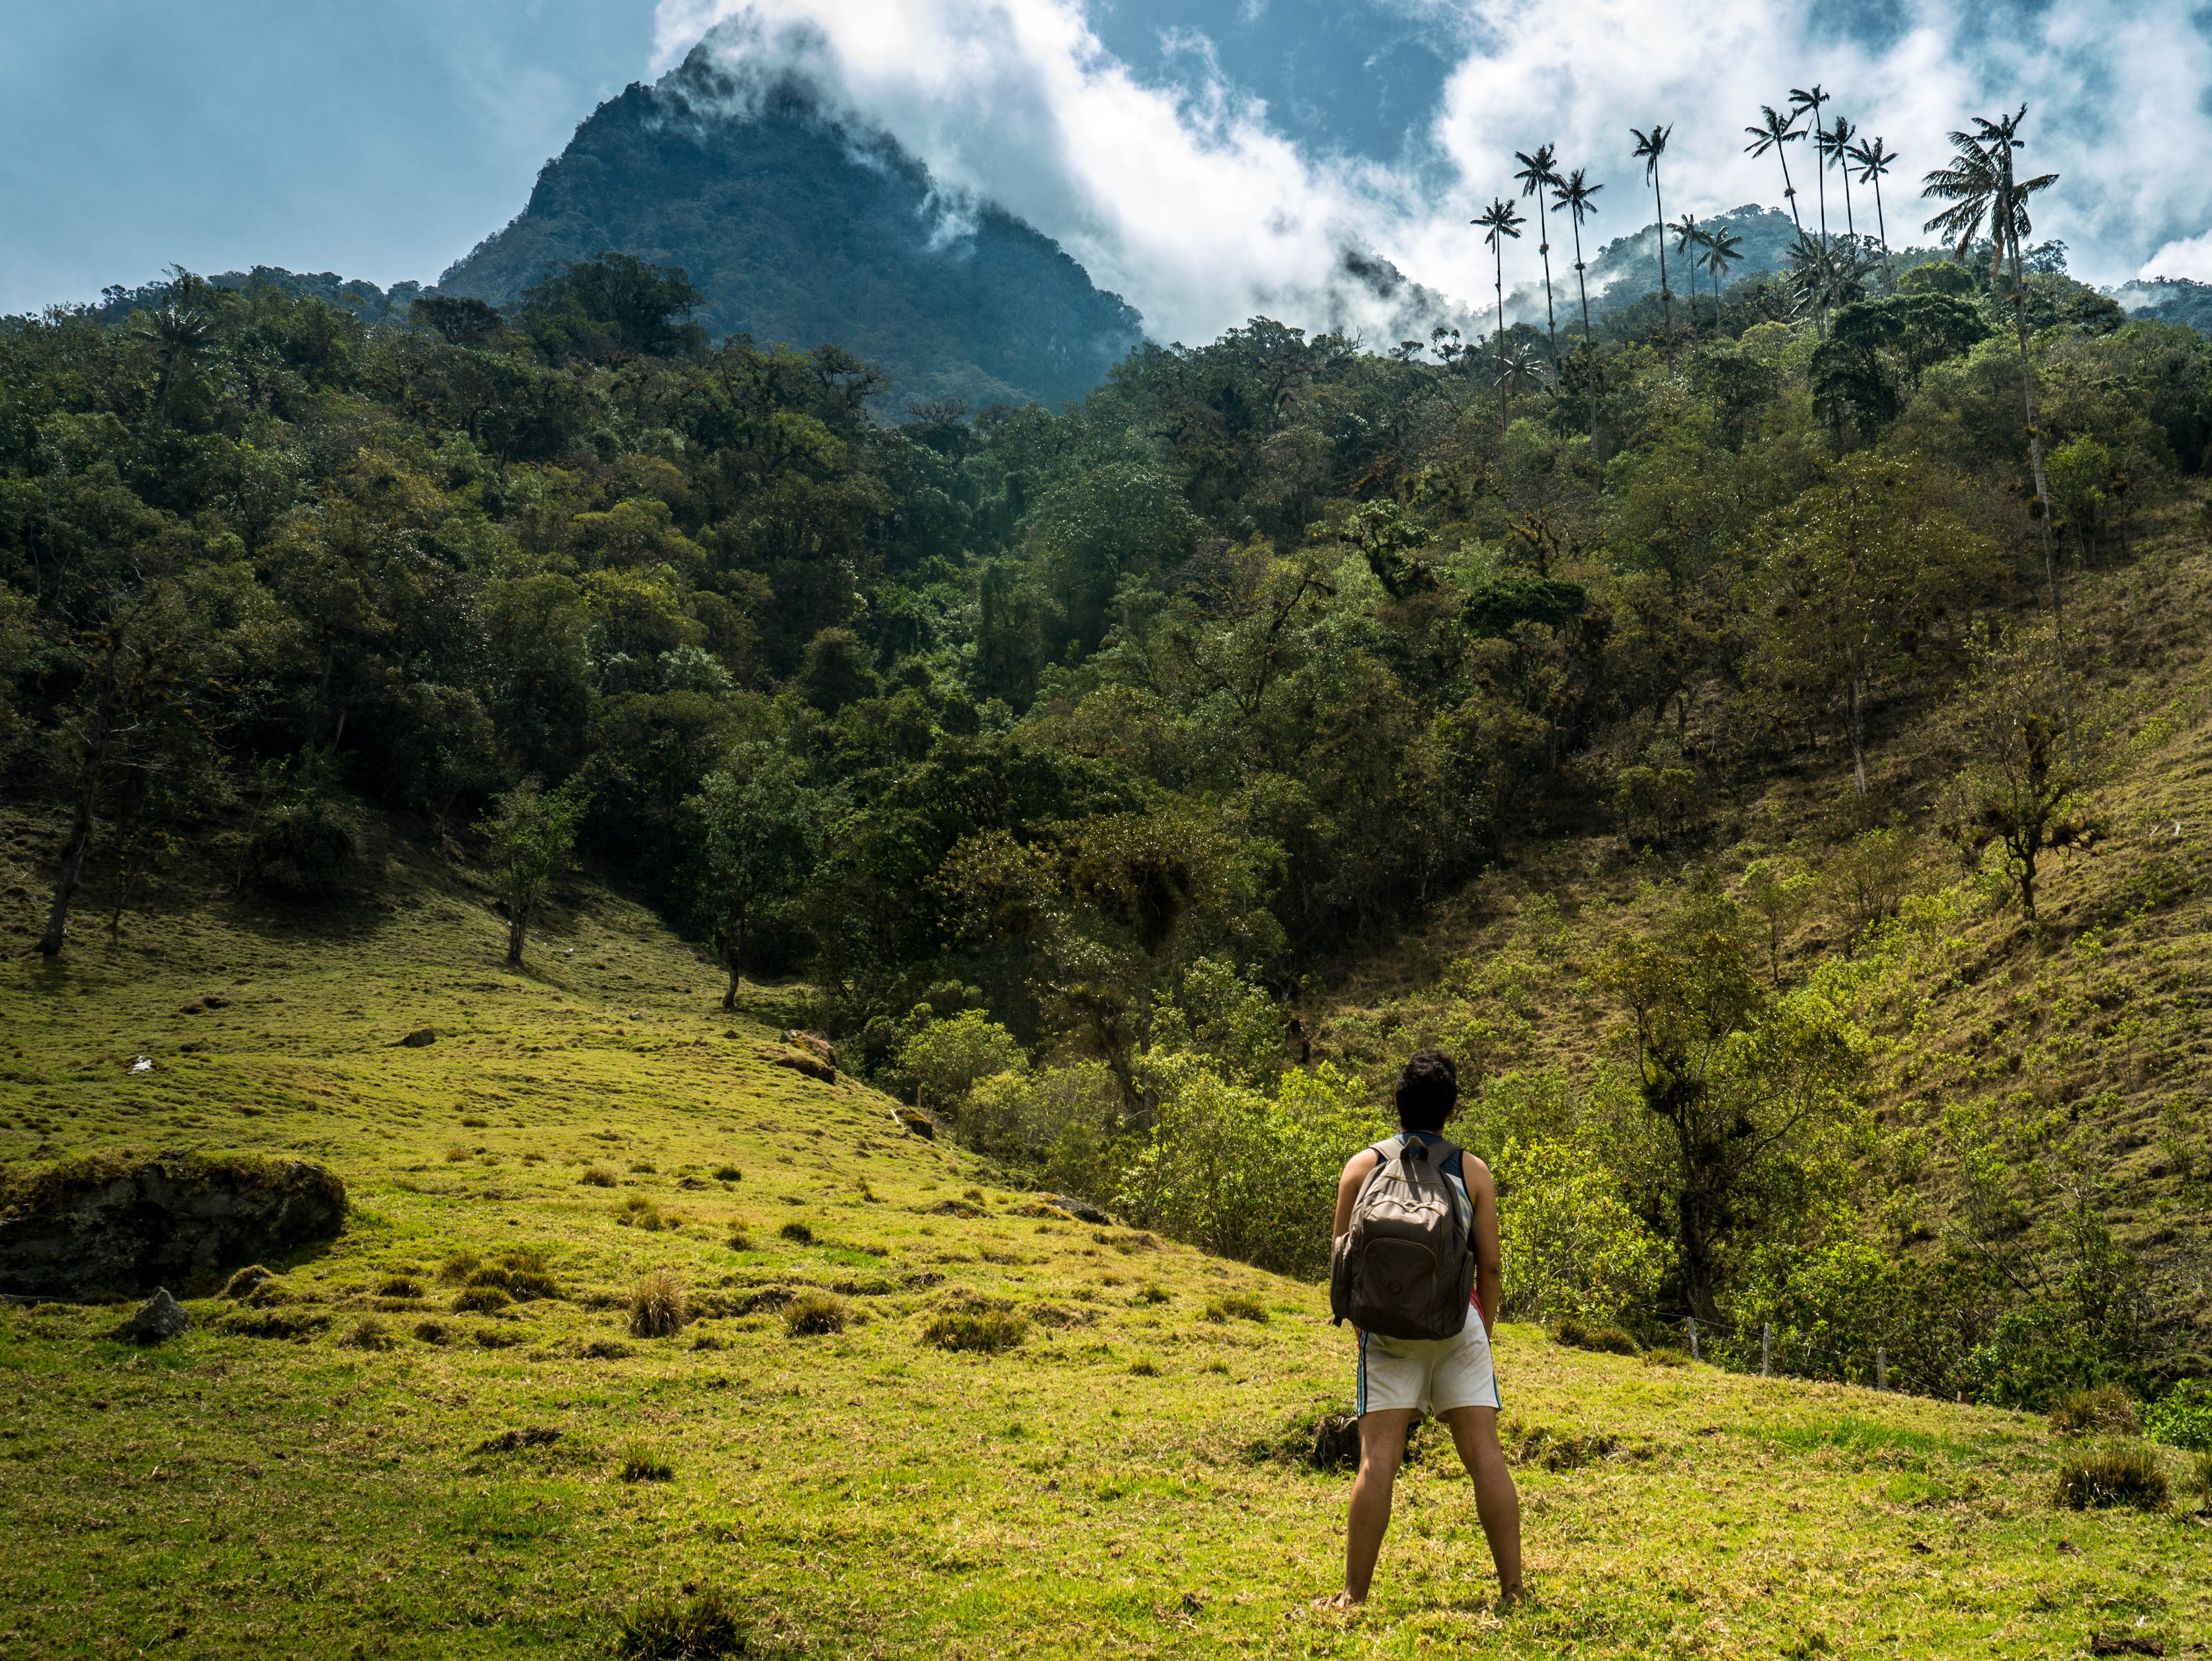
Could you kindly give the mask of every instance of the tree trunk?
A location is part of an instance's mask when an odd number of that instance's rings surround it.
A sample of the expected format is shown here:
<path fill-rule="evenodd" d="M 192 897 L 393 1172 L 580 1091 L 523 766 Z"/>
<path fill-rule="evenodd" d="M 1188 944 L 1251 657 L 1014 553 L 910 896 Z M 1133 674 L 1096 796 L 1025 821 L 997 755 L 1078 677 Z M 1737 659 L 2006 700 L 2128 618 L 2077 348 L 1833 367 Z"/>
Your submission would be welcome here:
<path fill-rule="evenodd" d="M 102 669 L 104 685 L 94 711 L 92 729 L 84 757 L 79 767 L 72 808 L 71 827 L 57 879 L 47 923 L 39 946 L 40 953 L 50 958 L 58 956 L 62 948 L 70 900 L 80 882 L 91 841 L 97 799 L 112 746 L 117 687 L 115 672 L 122 643 L 118 633 L 110 636 Z"/>
<path fill-rule="evenodd" d="M 739 973 L 733 961 L 725 964 L 728 978 L 721 1005 L 722 1009 L 733 1011 L 736 1007 L 736 995 L 739 983 Z"/>
<path fill-rule="evenodd" d="M 2071 697 L 2070 675 L 2066 660 L 2060 588 L 2056 564 L 2051 511 L 2034 398 L 2033 373 L 2026 322 L 2026 294 L 2016 235 L 2009 239 L 2014 288 L 2013 296 L 2017 341 L 2023 367 L 2023 393 L 2037 508 L 2036 516 L 2041 536 L 2053 614 L 2054 644 L 2060 670 L 2063 710 L 2071 762 L 2078 774 L 2080 765 Z"/>
<path fill-rule="evenodd" d="M 509 932 L 506 961 L 510 965 L 521 966 L 527 926 L 527 909 L 519 906 L 510 908 Z"/>
<path fill-rule="evenodd" d="M 1863 750 L 1863 694 L 1861 672 L 1855 663 L 1847 676 L 1848 718 L 1851 740 L 1854 767 L 1854 781 L 1857 796 L 1863 803 L 1869 794 Z"/>

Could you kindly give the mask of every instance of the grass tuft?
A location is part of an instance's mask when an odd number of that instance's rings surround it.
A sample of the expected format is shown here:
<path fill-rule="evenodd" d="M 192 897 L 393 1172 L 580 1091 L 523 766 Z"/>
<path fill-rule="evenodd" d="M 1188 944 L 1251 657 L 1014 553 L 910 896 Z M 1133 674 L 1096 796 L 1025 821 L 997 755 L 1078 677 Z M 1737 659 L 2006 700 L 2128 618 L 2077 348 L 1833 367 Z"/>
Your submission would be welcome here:
<path fill-rule="evenodd" d="M 1584 1350 L 1631 1356 L 1640 1354 L 1642 1348 L 1633 1336 L 1624 1329 L 1615 1325 L 1589 1326 L 1571 1317 L 1559 1319 L 1553 1331 L 1554 1339 L 1561 1344 Z"/>
<path fill-rule="evenodd" d="M 387 1298 L 404 1299 L 416 1299 L 423 1296 L 423 1288 L 418 1281 L 408 1275 L 395 1275 L 386 1278 L 378 1287 L 378 1295 Z"/>
<path fill-rule="evenodd" d="M 383 1322 L 374 1315 L 365 1315 L 359 1318 L 337 1342 L 343 1347 L 368 1351 L 383 1351 L 392 1348 L 395 1342 Z"/>
<path fill-rule="evenodd" d="M 781 1226 L 778 1232 L 781 1238 L 802 1245 L 811 1245 L 816 1243 L 816 1237 L 809 1224 L 794 1220 Z"/>
<path fill-rule="evenodd" d="M 2056 1497 L 2058 1505 L 2071 1509 L 2127 1507 L 2154 1512 L 2167 1504 L 2171 1487 L 2162 1463 L 2152 1449 L 2137 1445 L 2117 1445 L 2075 1453 L 2060 1466 Z"/>
<path fill-rule="evenodd" d="M 635 1284 L 629 1299 L 629 1331 L 632 1336 L 647 1339 L 673 1336 L 690 1319 L 689 1297 L 683 1283 L 671 1272 L 663 1269 L 646 1275 Z"/>
<path fill-rule="evenodd" d="M 509 1293 L 501 1287 L 494 1285 L 473 1285 L 465 1288 L 453 1299 L 450 1306 L 454 1313 L 492 1313 L 507 1308 L 514 1302 Z"/>
<path fill-rule="evenodd" d="M 675 1474 L 672 1464 L 659 1448 L 641 1439 L 633 1439 L 622 1444 L 616 1455 L 616 1474 L 619 1480 L 627 1482 L 672 1481 Z"/>
<path fill-rule="evenodd" d="M 1027 1335 L 1028 1322 L 1024 1317 L 1003 1311 L 955 1311 L 939 1316 L 927 1325 L 922 1335 L 924 1343 L 949 1351 L 994 1354 L 1018 1346 Z"/>
<path fill-rule="evenodd" d="M 745 1631 L 720 1593 L 710 1589 L 684 1603 L 665 1596 L 645 1601 L 623 1615 L 614 1652 L 623 1661 L 712 1661 L 713 1658 L 745 1655 L 750 1646 Z"/>
<path fill-rule="evenodd" d="M 742 1172 L 735 1165 L 723 1164 L 714 1168 L 711 1174 L 715 1180 L 725 1182 L 735 1182 L 742 1179 Z"/>
<path fill-rule="evenodd" d="M 419 1342 L 441 1347 L 449 1342 L 453 1335 L 451 1328 L 445 1323 L 432 1319 L 425 1319 L 416 1323 L 412 1329 L 414 1335 Z"/>
<path fill-rule="evenodd" d="M 1154 1378 L 1160 1376 L 1161 1369 L 1156 1361 L 1149 1356 L 1139 1356 L 1131 1363 L 1127 1370 L 1132 1376 Z"/>
<path fill-rule="evenodd" d="M 793 1301 L 784 1311 L 784 1323 L 787 1335 L 793 1337 L 830 1335 L 843 1331 L 850 1317 L 846 1305 L 836 1298 L 821 1293 L 810 1293 Z"/>
<path fill-rule="evenodd" d="M 580 1184 L 610 1189 L 617 1186 L 617 1179 L 614 1173 L 603 1166 L 593 1165 L 586 1167 L 580 1172 L 577 1180 Z"/>
<path fill-rule="evenodd" d="M 2127 1436 L 2138 1434 L 2142 1427 L 2136 1403 L 2127 1391 L 2117 1385 L 2106 1385 L 2092 1390 L 2074 1391 L 2063 1397 L 2051 1411 L 2051 1423 L 2054 1433 L 2066 1436 L 2103 1433 Z"/>

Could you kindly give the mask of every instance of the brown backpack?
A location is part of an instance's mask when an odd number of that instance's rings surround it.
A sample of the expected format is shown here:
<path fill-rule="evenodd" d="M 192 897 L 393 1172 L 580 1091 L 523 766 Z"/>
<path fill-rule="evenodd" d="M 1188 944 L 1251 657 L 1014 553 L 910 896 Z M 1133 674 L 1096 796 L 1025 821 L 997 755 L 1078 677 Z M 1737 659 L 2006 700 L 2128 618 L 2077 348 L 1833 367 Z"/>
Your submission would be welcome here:
<path fill-rule="evenodd" d="M 1468 1316 L 1475 1268 L 1468 1229 L 1443 1166 L 1461 1152 L 1454 1144 L 1407 1135 L 1401 1149 L 1388 1141 L 1373 1147 L 1380 1159 L 1354 1202 L 1349 1228 L 1335 1241 L 1331 1275 L 1331 1303 L 1335 1319 L 1385 1336 L 1409 1340 L 1443 1339 L 1460 1334 Z"/>

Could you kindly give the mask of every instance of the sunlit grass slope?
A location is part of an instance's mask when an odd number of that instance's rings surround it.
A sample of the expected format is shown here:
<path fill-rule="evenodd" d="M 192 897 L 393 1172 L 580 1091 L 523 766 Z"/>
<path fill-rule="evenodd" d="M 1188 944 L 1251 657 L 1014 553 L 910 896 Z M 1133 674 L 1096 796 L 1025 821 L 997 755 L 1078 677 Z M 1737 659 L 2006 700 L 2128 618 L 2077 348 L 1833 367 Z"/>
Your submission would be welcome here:
<path fill-rule="evenodd" d="M 1346 1405 L 1350 1348 L 1313 1288 L 1055 1214 L 951 1150 L 905 1135 L 882 1096 L 770 1065 L 771 1025 L 720 1011 L 714 973 L 636 907 L 582 885 L 536 941 L 526 973 L 501 966 L 503 929 L 458 868 L 394 843 L 378 906 L 319 922 L 249 899 L 183 904 L 108 948 L 92 928 L 59 969 L 17 954 L 0 967 L 0 1153 L 16 1160 L 121 1147 L 301 1153 L 341 1172 L 356 1208 L 343 1236 L 289 1262 L 252 1308 L 191 1287 L 194 1332 L 149 1352 L 108 1341 L 119 1309 L 44 1307 L 0 1311 L 0 1654 L 232 1656 L 607 1654 L 623 1613 L 650 1595 L 715 1587 L 731 1597 L 768 1652 L 866 1656 L 2081 1655 L 2094 1632 L 2187 1646 L 2212 1639 L 2206 1530 L 2190 1512 L 2064 1513 L 2051 1500 L 2058 1449 L 2041 1423 L 2018 1415 L 1565 1351 L 1531 1327 L 1501 1330 L 1504 1385 L 1527 1510 L 1534 1606 L 1499 1619 L 1468 1490 L 1429 1433 L 1406 1479 L 1376 1604 L 1354 1621 L 1307 1612 L 1335 1582 L 1345 1479 L 1270 1451 L 1298 1416 Z M 457 1313 L 449 1259 L 535 1251 L 562 1295 Z M 619 1298 L 654 1269 L 672 1270 L 706 1313 L 672 1338 L 633 1337 Z M 947 1353 L 923 1338 L 940 1317 L 1001 1309 L 1027 1320 L 1025 1340 L 1000 1354 Z M 792 1336 L 782 1311 L 811 1292 L 847 1312 L 842 1332 Z"/>

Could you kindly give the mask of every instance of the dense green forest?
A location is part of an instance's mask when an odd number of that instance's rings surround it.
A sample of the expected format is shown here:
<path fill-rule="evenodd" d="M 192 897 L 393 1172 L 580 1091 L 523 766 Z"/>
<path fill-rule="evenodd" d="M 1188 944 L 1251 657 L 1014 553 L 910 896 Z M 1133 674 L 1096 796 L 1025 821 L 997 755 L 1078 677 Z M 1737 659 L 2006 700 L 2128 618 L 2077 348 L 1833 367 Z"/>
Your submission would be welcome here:
<path fill-rule="evenodd" d="M 2040 915 L 2057 849 L 2094 835 L 2107 734 L 2068 593 L 2187 519 L 2212 450 L 2212 347 L 2186 327 L 2137 320 L 2056 271 L 2006 272 L 1984 249 L 1967 264 L 1857 262 L 1820 288 L 1764 276 L 1698 307 L 1639 301 L 1544 374 L 1540 333 L 1370 349 L 1260 319 L 1199 348 L 1142 346 L 1064 410 L 922 403 L 882 422 L 883 376 L 851 354 L 708 340 L 684 274 L 612 254 L 566 268 L 506 308 L 442 295 L 383 326 L 263 283 L 220 290 L 182 272 L 124 317 L 64 308 L 0 326 L 0 727 L 8 791 L 47 815 L 51 956 L 158 926 L 164 883 L 185 870 L 333 915 L 374 896 L 363 824 L 375 813 L 495 874 L 526 968 L 531 916 L 574 852 L 625 878 L 726 965 L 733 1001 L 761 980 L 798 977 L 853 1066 L 922 1101 L 992 1157 L 1218 1250 L 1310 1272 L 1338 1161 L 1375 1128 L 1389 1047 L 1328 1037 L 1329 988 L 1472 884 L 1580 837 L 1649 873 L 1648 900 L 1599 945 L 1587 979 L 1611 1036 L 1598 1068 L 1570 1081 L 1518 1048 L 1515 983 L 1561 957 L 1557 916 L 1524 906 L 1514 952 L 1442 968 L 1437 1027 L 1465 1062 L 1471 1139 L 1499 1165 L 1520 1311 L 1598 1323 L 1699 1316 L 1724 1345 L 1771 1322 L 1784 1367 L 1864 1377 L 1878 1309 L 1893 1383 L 2013 1402 L 2106 1377 L 2160 1384 L 2193 1342 L 2092 1206 L 2040 1203 L 2018 1158 L 1933 1229 L 1897 1218 L 1919 1130 L 1876 1122 L 1877 1007 L 1923 973 L 1944 917 Z M 1941 733 L 1942 765 L 1902 783 L 1869 757 L 1907 727 Z M 1820 949 L 1784 953 L 1814 895 L 1853 897 Z M 2022 415 L 2027 362 L 2047 485 L 2035 488 Z M 1768 782 L 1787 777 L 1803 823 L 1760 818 Z"/>

